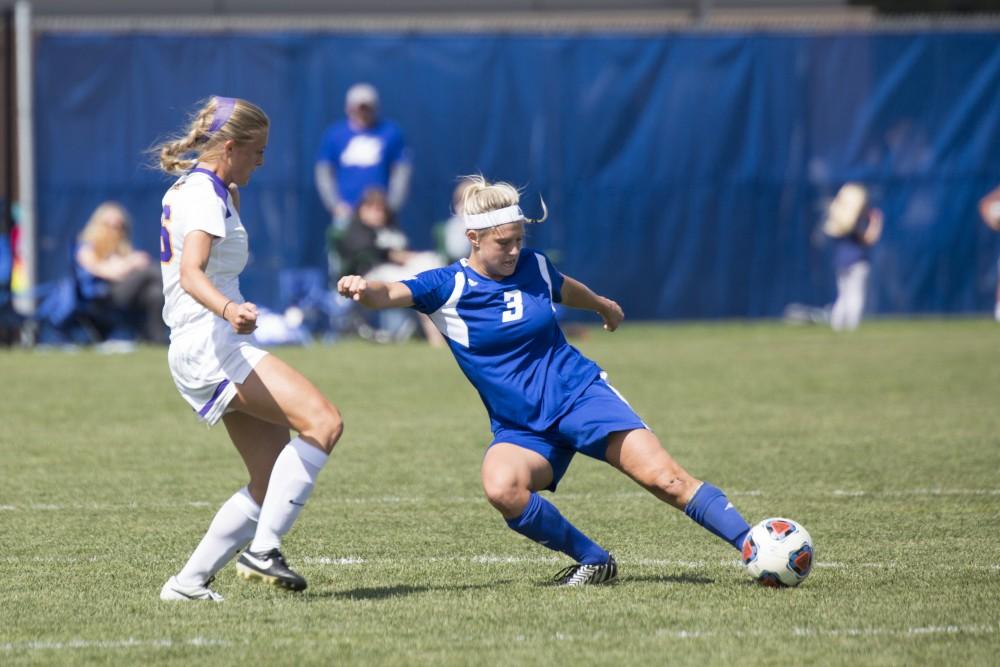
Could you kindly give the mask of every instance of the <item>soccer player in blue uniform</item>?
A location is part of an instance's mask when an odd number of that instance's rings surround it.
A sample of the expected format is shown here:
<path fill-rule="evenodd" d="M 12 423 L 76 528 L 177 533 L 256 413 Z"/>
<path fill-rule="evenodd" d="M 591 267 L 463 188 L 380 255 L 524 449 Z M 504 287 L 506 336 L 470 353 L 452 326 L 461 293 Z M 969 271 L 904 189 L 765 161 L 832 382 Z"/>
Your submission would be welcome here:
<path fill-rule="evenodd" d="M 478 392 L 490 416 L 493 438 L 482 463 L 482 483 L 489 502 L 500 512 L 511 529 L 555 551 L 565 553 L 576 562 L 556 575 L 556 584 L 571 586 L 608 583 L 618 576 L 614 557 L 564 518 L 554 505 L 537 493 L 542 490 L 554 491 L 576 452 L 610 463 L 654 494 L 739 550 L 750 527 L 720 489 L 694 478 L 677 463 L 619 393 L 608 382 L 600 367 L 568 344 L 555 319 L 554 304 L 595 311 L 603 320 L 605 330 L 615 331 L 625 317 L 618 303 L 594 293 L 584 284 L 560 273 L 543 253 L 523 247 L 525 223 L 538 221 L 526 219 L 519 206 L 519 192 L 508 183 L 490 183 L 481 177 L 470 177 L 461 208 L 471 246 L 470 257 L 400 282 L 367 281 L 359 276 L 342 276 L 337 291 L 371 308 L 411 307 L 428 314 L 445 337 L 461 369 Z"/>

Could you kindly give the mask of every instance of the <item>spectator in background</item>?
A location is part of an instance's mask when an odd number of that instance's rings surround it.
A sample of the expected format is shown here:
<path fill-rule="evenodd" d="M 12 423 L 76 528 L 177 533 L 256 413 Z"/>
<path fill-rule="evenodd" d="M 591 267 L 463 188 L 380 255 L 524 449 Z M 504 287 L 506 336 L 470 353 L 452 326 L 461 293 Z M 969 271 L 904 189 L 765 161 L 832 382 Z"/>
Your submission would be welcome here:
<path fill-rule="evenodd" d="M 399 227 L 384 190 L 372 186 L 364 192 L 354 215 L 344 231 L 334 237 L 335 250 L 345 273 L 369 276 L 373 280 L 393 281 L 405 279 L 423 271 L 442 266 L 442 262 L 436 253 L 407 250 L 408 242 L 405 234 Z M 379 332 L 378 338 L 388 340 L 399 340 L 407 338 L 413 330 L 413 316 L 409 311 L 399 310 L 403 318 L 393 323 L 391 315 Z M 427 341 L 435 346 L 444 346 L 443 337 L 425 315 L 418 318 Z"/>
<path fill-rule="evenodd" d="M 858 183 L 847 183 L 840 189 L 832 202 L 823 228 L 826 235 L 834 240 L 833 261 L 836 273 L 838 296 L 831 313 L 831 327 L 837 331 L 855 330 L 859 326 L 864 310 L 869 272 L 869 248 L 877 242 L 882 232 L 883 216 L 881 210 L 870 207 L 868 190 Z"/>
<path fill-rule="evenodd" d="M 158 343 L 166 343 L 166 328 L 162 319 L 163 300 L 162 283 L 159 264 L 153 264 L 148 254 L 134 249 L 131 242 L 131 221 L 127 211 L 118 203 L 109 201 L 101 204 L 96 208 L 79 236 L 75 256 L 75 276 L 79 297 L 85 301 L 94 315 L 109 322 L 121 320 L 128 326 L 135 329 L 142 341 Z"/>
<path fill-rule="evenodd" d="M 397 214 L 407 198 L 411 169 L 409 155 L 402 132 L 394 122 L 379 117 L 379 102 L 377 90 L 368 83 L 359 83 L 352 86 L 346 94 L 346 119 L 333 124 L 324 133 L 315 167 L 315 184 L 336 231 L 346 228 L 365 191 L 371 187 L 378 187 L 387 193 L 389 207 Z M 341 273 L 331 257 L 331 274 L 334 278 Z"/>
<path fill-rule="evenodd" d="M 343 232 L 335 235 L 332 239 L 345 272 L 364 274 L 383 264 L 403 265 L 410 254 L 406 249 L 408 242 L 404 232 L 398 226 L 395 215 L 388 204 L 385 192 L 377 187 L 373 187 L 366 190 L 359 202 L 357 208 Z"/>
<path fill-rule="evenodd" d="M 1000 187 L 997 187 L 980 200 L 979 205 L 980 214 L 985 224 L 994 231 L 1000 231 Z M 1000 322 L 1000 260 L 998 260 L 998 281 L 995 304 L 994 316 L 996 321 Z"/>

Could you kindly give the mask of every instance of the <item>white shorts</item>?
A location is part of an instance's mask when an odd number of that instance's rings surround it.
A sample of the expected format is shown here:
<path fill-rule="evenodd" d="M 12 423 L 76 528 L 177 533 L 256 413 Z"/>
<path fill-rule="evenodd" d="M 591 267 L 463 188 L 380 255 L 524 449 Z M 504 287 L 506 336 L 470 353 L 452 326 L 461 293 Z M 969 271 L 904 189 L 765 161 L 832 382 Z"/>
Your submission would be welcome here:
<path fill-rule="evenodd" d="M 172 336 L 168 352 L 168 364 L 175 384 L 181 395 L 196 413 L 199 419 L 210 425 L 216 424 L 226 411 L 229 404 L 236 395 L 236 385 L 242 383 L 267 352 L 251 344 L 250 337 L 236 334 L 227 321 L 217 318 L 210 329 L 203 326 L 194 327 L 178 335 Z"/>

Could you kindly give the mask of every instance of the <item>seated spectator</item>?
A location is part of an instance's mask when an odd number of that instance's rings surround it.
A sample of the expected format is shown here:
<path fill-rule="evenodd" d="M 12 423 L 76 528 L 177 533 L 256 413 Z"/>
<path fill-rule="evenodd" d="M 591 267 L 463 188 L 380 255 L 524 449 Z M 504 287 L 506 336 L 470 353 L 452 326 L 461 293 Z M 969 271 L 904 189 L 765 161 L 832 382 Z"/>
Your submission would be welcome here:
<path fill-rule="evenodd" d="M 363 195 L 355 213 L 345 230 L 334 238 L 334 244 L 345 275 L 362 275 L 371 280 L 394 281 L 405 279 L 423 271 L 442 266 L 442 262 L 436 253 L 411 251 L 405 234 L 398 226 L 384 191 L 378 188 L 369 188 Z M 423 332 L 429 343 L 435 346 L 443 346 L 443 337 L 426 316 L 420 315 L 419 320 Z M 392 328 L 394 332 L 388 338 L 405 339 L 413 329 L 408 332 L 402 322 L 413 321 L 409 311 L 402 311 L 407 313 L 405 319 Z"/>
<path fill-rule="evenodd" d="M 162 319 L 163 299 L 161 271 L 146 253 L 133 248 L 130 238 L 131 221 L 125 209 L 117 202 L 105 202 L 97 207 L 79 236 L 75 256 L 75 276 L 79 298 L 86 302 L 90 311 L 100 316 L 107 322 L 120 322 L 137 333 L 140 340 L 163 344 L 168 336 Z"/>

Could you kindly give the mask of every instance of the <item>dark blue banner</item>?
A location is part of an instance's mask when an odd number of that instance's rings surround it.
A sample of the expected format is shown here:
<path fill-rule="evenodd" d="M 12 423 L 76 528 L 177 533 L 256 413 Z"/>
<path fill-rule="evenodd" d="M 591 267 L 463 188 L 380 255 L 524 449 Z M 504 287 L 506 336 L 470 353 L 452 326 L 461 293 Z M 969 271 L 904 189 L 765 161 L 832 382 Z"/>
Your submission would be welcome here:
<path fill-rule="evenodd" d="M 355 81 L 370 81 L 380 90 L 384 114 L 401 124 L 414 155 L 414 177 L 402 221 L 416 248 L 432 246 L 432 224 L 447 217 L 455 176 L 477 172 L 525 186 L 527 210 L 543 195 L 552 218 L 529 233 L 532 246 L 553 251 L 560 269 L 619 301 L 632 318 L 697 318 L 777 316 L 789 302 L 828 304 L 835 295 L 829 249 L 817 232 L 827 201 L 847 179 L 867 183 L 885 214 L 886 232 L 872 253 L 871 308 L 882 313 L 987 311 L 992 308 L 998 240 L 979 220 L 975 204 L 1000 178 L 1000 32 L 891 32 L 879 33 L 673 33 L 661 35 L 273 34 L 41 34 L 37 50 L 37 116 L 40 277 L 48 280 L 67 273 L 68 247 L 94 207 L 106 198 L 122 201 L 134 214 L 137 246 L 157 252 L 159 201 L 170 181 L 144 166 L 144 149 L 181 127 L 196 101 L 212 94 L 244 97 L 264 107 L 273 123 L 265 162 L 243 194 L 243 216 L 250 235 L 252 256 L 242 287 L 246 297 L 277 306 L 280 270 L 325 265 L 324 234 L 328 219 L 313 186 L 313 163 L 324 127 L 343 115 L 344 91 Z"/>

